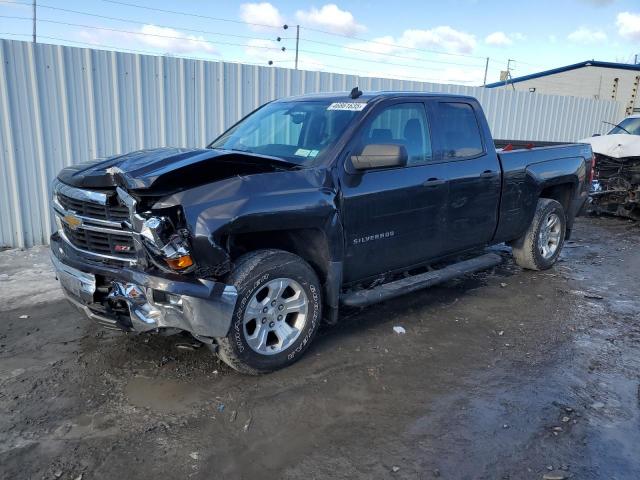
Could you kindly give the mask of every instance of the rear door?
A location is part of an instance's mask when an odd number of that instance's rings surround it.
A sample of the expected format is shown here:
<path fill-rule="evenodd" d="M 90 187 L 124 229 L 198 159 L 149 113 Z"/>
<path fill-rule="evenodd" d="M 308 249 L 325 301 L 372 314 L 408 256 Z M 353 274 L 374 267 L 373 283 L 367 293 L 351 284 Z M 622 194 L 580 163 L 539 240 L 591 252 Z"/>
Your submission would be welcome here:
<path fill-rule="evenodd" d="M 441 168 L 433 163 L 433 156 L 431 128 L 422 99 L 410 99 L 384 100 L 370 112 L 348 147 L 340 173 L 341 189 L 341 208 L 346 241 L 344 278 L 346 282 L 358 280 L 419 263 L 439 253 L 442 248 L 444 217 L 447 194 L 447 183 L 439 176 Z M 366 144 L 404 144 L 408 154 L 407 166 L 359 171 L 349 168 L 351 155 L 359 154 Z"/>
<path fill-rule="evenodd" d="M 484 245 L 492 240 L 497 226 L 501 187 L 501 172 L 498 158 L 480 106 L 475 100 L 463 99 L 435 100 L 429 104 L 434 110 L 434 130 L 437 136 L 439 158 L 443 165 L 448 185 L 448 200 L 445 213 L 446 219 L 445 237 L 443 253 L 449 253 Z"/>

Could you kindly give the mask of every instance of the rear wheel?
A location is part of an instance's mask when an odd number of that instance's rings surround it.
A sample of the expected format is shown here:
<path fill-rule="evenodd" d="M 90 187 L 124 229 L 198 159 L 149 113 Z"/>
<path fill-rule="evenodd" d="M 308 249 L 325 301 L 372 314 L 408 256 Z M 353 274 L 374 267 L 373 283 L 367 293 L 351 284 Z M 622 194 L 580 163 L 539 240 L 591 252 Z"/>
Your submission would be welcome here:
<path fill-rule="evenodd" d="M 529 227 L 523 236 L 511 243 L 514 258 L 517 264 L 525 268 L 533 270 L 542 270 L 550 268 L 556 261 L 562 249 L 566 233 L 566 218 L 564 210 L 561 204 L 554 199 L 539 199 L 534 217 Z"/>
<path fill-rule="evenodd" d="M 238 291 L 238 297 L 231 327 L 227 337 L 217 338 L 219 357 L 233 368 L 243 373 L 254 374 L 270 372 L 292 364 L 303 354 L 316 333 L 321 317 L 321 291 L 317 276 L 312 268 L 300 257 L 280 250 L 261 250 L 241 257 L 229 278 L 229 283 L 235 285 Z"/>

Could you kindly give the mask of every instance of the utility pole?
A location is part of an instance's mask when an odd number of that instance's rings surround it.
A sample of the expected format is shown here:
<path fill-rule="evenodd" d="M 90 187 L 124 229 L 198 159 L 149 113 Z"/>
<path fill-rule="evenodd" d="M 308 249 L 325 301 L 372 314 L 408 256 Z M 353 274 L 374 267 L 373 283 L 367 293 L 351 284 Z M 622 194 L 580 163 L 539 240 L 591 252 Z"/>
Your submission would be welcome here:
<path fill-rule="evenodd" d="M 487 57 L 486 60 L 485 69 L 484 74 L 483 87 L 486 86 L 487 81 L 487 77 L 489 62 L 489 57 Z"/>
<path fill-rule="evenodd" d="M 36 0 L 33 0 L 32 4 L 33 18 L 33 43 L 35 44 L 37 41 L 36 22 L 37 24 L 36 11 Z"/>
<path fill-rule="evenodd" d="M 512 79 L 511 72 L 511 68 L 510 66 L 511 62 L 515 62 L 516 61 L 512 59 L 508 59 L 506 74 L 505 79 L 505 86 L 509 85 L 508 84 L 509 79 Z M 515 87 L 512 82 L 512 87 L 515 91 Z"/>
<path fill-rule="evenodd" d="M 296 41 L 295 60 L 295 68 L 297 71 L 298 67 L 298 57 L 299 43 L 300 25 L 296 25 Z"/>

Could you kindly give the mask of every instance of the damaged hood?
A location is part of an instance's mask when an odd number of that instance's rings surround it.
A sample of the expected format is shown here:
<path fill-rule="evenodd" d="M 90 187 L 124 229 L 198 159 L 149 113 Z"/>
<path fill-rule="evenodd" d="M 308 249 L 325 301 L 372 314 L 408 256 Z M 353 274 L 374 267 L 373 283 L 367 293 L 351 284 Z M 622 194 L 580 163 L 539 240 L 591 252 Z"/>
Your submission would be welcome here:
<path fill-rule="evenodd" d="M 111 157 L 103 161 L 86 163 L 71 166 L 64 169 L 58 175 L 59 181 L 81 188 L 112 188 L 118 186 L 131 190 L 139 191 L 153 188 L 155 194 L 165 194 L 235 176 L 297 168 L 297 166 L 280 159 L 236 151 L 206 149 L 158 148 L 138 151 Z"/>
<path fill-rule="evenodd" d="M 594 153 L 607 156 L 613 158 L 640 157 L 640 135 L 618 134 L 612 134 L 587 138 L 579 141 L 581 143 L 586 143 L 590 144 Z"/>

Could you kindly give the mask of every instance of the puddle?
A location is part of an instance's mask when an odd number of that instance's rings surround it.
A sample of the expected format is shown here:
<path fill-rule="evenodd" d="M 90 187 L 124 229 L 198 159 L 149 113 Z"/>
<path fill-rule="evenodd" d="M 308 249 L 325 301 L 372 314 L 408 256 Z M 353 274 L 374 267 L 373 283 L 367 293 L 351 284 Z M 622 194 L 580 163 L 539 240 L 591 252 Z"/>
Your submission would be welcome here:
<path fill-rule="evenodd" d="M 144 377 L 136 377 L 129 381 L 125 389 L 125 394 L 129 402 L 136 407 L 145 408 L 161 412 L 185 412 L 192 411 L 192 405 L 205 401 L 208 397 L 200 387 L 192 384 L 170 380 L 162 379 L 156 379 Z"/>

